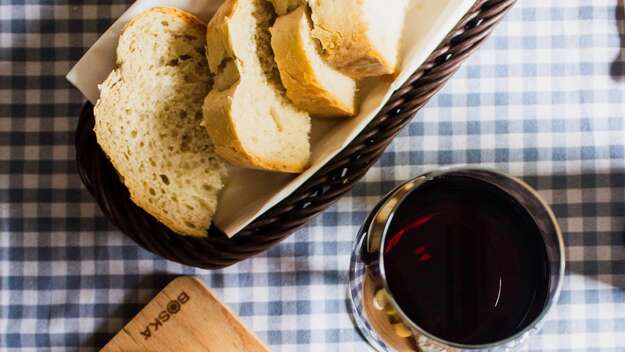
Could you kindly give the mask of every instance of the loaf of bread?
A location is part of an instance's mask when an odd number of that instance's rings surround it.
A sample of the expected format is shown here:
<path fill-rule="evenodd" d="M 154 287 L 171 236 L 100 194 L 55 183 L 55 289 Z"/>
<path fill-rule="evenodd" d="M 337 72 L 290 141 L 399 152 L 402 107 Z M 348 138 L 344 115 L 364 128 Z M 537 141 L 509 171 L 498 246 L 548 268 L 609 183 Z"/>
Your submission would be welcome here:
<path fill-rule="evenodd" d="M 99 144 L 112 163 L 129 191 L 131 199 L 139 206 L 177 233 L 196 236 L 205 236 L 216 209 L 218 193 L 223 186 L 222 179 L 226 171 L 224 164 L 215 154 L 213 144 L 200 124 L 202 117 L 202 102 L 211 85 L 205 53 L 205 26 L 195 17 L 185 12 L 171 8 L 155 7 L 141 14 L 128 23 L 120 37 L 117 49 L 117 67 L 100 86 L 101 96 L 94 108 L 96 137 Z"/>
<path fill-rule="evenodd" d="M 408 0 L 271 0 L 277 13 L 281 16 L 302 4 L 306 4 L 311 8 L 314 28 L 312 33 L 314 37 L 320 41 L 325 58 L 332 66 L 355 79 L 396 73 L 398 61 L 399 46 Z"/>
<path fill-rule="evenodd" d="M 305 5 L 300 7 L 286 15 L 278 17 L 271 29 L 271 43 L 282 82 L 286 89 L 287 96 L 293 103 L 297 107 L 308 112 L 315 117 L 353 116 L 355 112 L 354 100 L 356 88 L 356 81 L 334 69 L 324 61 L 319 52 L 318 45 L 311 35 L 311 27 Z"/>
<path fill-rule="evenodd" d="M 207 26 L 207 54 L 210 70 L 215 76 L 215 84 L 204 101 L 204 125 L 215 145 L 217 154 L 231 162 L 240 166 L 294 173 L 301 172 L 308 167 L 310 156 L 309 136 L 311 127 L 310 116 L 305 112 L 293 106 L 286 97 L 274 59 L 269 29 L 275 18 L 271 4 L 265 0 L 225 0 Z"/>

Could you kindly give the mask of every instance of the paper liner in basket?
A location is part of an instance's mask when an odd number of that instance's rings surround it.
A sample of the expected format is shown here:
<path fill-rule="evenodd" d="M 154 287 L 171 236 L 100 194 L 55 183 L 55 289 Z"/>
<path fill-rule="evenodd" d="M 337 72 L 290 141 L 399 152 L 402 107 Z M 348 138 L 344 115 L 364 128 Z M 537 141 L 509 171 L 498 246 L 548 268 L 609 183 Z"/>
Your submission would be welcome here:
<path fill-rule="evenodd" d="M 401 41 L 399 73 L 393 81 L 381 78 L 371 78 L 361 84 L 358 98 L 360 102 L 359 115 L 351 119 L 334 121 L 313 119 L 312 135 L 311 139 L 312 151 L 311 167 L 302 174 L 294 175 L 238 168 L 233 169 L 220 196 L 219 205 L 213 222 L 229 236 L 234 235 L 258 216 L 289 195 L 346 146 L 375 116 L 389 98 L 394 90 L 401 86 L 426 59 L 475 2 L 471 0 L 411 0 L 406 16 L 406 23 Z M 218 0 L 138 0 L 98 39 L 67 75 L 67 79 L 77 87 L 87 98 L 90 102 L 95 103 L 99 97 L 98 84 L 102 83 L 113 69 L 115 62 L 115 54 L 118 38 L 125 24 L 136 15 L 154 6 L 167 6 L 176 7 L 194 14 L 207 23 L 222 1 Z"/>

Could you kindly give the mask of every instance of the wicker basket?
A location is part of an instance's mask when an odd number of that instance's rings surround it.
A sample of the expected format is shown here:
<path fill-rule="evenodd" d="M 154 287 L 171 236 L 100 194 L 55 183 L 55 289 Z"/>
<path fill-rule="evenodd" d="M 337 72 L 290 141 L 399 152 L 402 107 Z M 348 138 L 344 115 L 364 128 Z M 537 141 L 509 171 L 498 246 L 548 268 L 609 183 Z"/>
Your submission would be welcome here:
<path fill-rule="evenodd" d="M 387 146 L 414 115 L 443 85 L 491 32 L 494 26 L 514 3 L 514 0 L 477 0 L 475 4 L 424 63 L 401 88 L 397 90 L 372 122 L 342 151 L 288 197 L 263 214 L 233 237 L 229 238 L 215 226 L 209 228 L 209 236 L 205 238 L 196 238 L 177 235 L 130 201 L 128 192 L 97 143 L 93 131 L 94 123 L 93 106 L 88 103 L 82 109 L 76 132 L 75 142 L 78 171 L 86 187 L 94 197 L 106 217 L 123 232 L 144 248 L 167 259 L 191 266 L 210 269 L 225 267 L 261 252 L 285 238 L 333 203 L 356 183 L 379 158 Z"/>

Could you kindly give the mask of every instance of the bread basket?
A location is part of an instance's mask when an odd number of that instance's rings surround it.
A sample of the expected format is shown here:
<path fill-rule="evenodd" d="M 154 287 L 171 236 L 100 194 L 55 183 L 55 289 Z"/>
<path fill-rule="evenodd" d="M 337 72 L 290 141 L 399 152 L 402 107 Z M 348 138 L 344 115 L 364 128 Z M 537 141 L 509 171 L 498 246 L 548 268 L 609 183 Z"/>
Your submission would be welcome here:
<path fill-rule="evenodd" d="M 355 184 L 381 156 L 387 146 L 414 115 L 445 83 L 491 32 L 494 26 L 516 1 L 514 0 L 478 0 L 417 71 L 392 96 L 372 122 L 345 148 L 294 192 L 260 216 L 230 239 L 215 226 L 210 228 L 208 238 L 196 238 L 177 235 L 133 203 L 130 199 L 128 192 L 96 141 L 93 130 L 94 124 L 93 106 L 88 102 L 83 106 L 76 131 L 75 142 L 78 171 L 85 186 L 95 199 L 105 216 L 118 228 L 142 247 L 169 260 L 196 267 L 210 269 L 225 267 L 250 257 L 269 248 L 301 227 L 312 217 L 318 214 L 332 204 Z"/>

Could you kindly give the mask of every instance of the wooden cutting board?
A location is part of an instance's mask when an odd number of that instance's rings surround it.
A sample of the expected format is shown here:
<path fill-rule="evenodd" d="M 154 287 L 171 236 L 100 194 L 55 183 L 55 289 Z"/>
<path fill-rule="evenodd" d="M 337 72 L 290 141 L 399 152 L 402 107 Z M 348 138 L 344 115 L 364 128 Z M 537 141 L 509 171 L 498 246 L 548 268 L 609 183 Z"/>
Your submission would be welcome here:
<path fill-rule="evenodd" d="M 238 317 L 215 296 L 199 279 L 192 277 L 180 277 L 175 279 L 170 283 L 131 320 L 101 351 L 109 352 L 132 351 L 193 351 L 246 352 L 269 351 L 262 341 L 249 330 Z"/>

